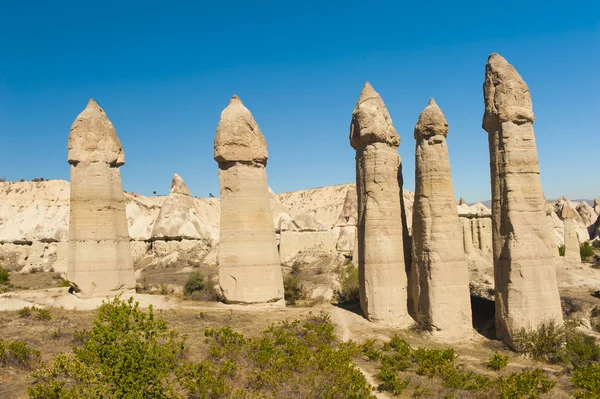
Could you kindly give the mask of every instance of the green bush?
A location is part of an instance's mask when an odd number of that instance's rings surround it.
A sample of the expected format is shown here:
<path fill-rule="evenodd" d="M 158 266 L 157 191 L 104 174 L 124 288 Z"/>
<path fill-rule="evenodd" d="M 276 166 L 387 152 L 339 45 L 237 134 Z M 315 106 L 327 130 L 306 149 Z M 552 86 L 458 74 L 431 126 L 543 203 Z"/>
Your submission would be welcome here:
<path fill-rule="evenodd" d="M 205 288 L 204 278 L 201 273 L 197 272 L 192 272 L 189 277 L 184 286 L 184 294 L 189 296 L 195 292 L 204 290 Z"/>
<path fill-rule="evenodd" d="M 26 342 L 18 341 L 5 341 L 0 338 L 0 365 L 4 366 L 19 367 L 17 368 L 29 369 L 34 368 L 40 361 L 40 352 L 31 348 Z"/>
<path fill-rule="evenodd" d="M 596 399 L 600 398 L 600 364 L 592 364 L 582 367 L 575 367 L 571 381 L 576 390 L 572 395 L 577 399 Z"/>
<path fill-rule="evenodd" d="M 73 354 L 60 354 L 51 366 L 34 372 L 34 384 L 28 391 L 31 398 L 61 398 L 84 397 L 127 398 L 164 398 L 175 397 L 172 381 L 172 370 L 179 364 L 184 348 L 184 340 L 179 340 L 177 334 L 169 329 L 164 320 L 154 318 L 152 306 L 145 312 L 139 309 L 138 302 L 134 303 L 132 298 L 126 301 L 116 298 L 111 301 L 105 302 L 100 306 L 92 329 L 83 338 L 83 346 L 73 348 Z"/>
<path fill-rule="evenodd" d="M 207 301 L 214 301 L 219 300 L 219 295 L 211 284 L 206 282 L 204 277 L 201 273 L 197 272 L 192 272 L 189 277 L 184 286 L 184 294 L 191 299 Z M 141 290 L 145 290 L 144 285 L 142 285 Z"/>
<path fill-rule="evenodd" d="M 30 307 L 24 307 L 18 311 L 18 315 L 23 318 L 32 316 L 33 315 L 35 319 L 40 320 L 50 320 L 52 316 L 50 310 L 41 308 L 37 308 L 35 305 Z"/>
<path fill-rule="evenodd" d="M 594 251 L 592 247 L 589 242 L 590 241 L 586 241 L 580 248 L 580 255 L 582 260 L 586 260 L 589 256 L 590 257 L 594 256 Z"/>
<path fill-rule="evenodd" d="M 559 255 L 559 256 L 564 257 L 565 255 L 565 245 L 561 245 L 558 247 Z"/>
<path fill-rule="evenodd" d="M 9 282 L 9 272 L 2 267 L 0 265 L 0 284 L 3 285 L 7 285 Z"/>
<path fill-rule="evenodd" d="M 527 354 L 537 360 L 541 360 L 550 363 L 570 363 L 575 366 L 587 365 L 591 362 L 600 360 L 600 346 L 596 343 L 595 339 L 575 330 L 571 324 L 560 325 L 553 322 L 542 323 L 542 325 L 536 330 L 522 330 L 515 335 L 514 341 L 517 351 Z"/>
<path fill-rule="evenodd" d="M 499 399 L 536 399 L 540 397 L 542 393 L 547 393 L 551 391 L 556 383 L 552 381 L 539 369 L 533 370 L 526 370 L 518 373 L 514 373 L 507 377 L 499 377 L 497 383 L 497 387 L 499 395 Z"/>
<path fill-rule="evenodd" d="M 78 332 L 77 337 L 82 343 L 80 347 L 75 347 L 72 354 L 59 354 L 50 366 L 33 372 L 34 382 L 27 391 L 32 399 L 103 398 L 107 399 L 170 398 L 241 398 L 289 399 L 296 398 L 373 399 L 372 389 L 361 372 L 353 365 L 353 359 L 360 355 L 361 347 L 351 342 L 342 344 L 335 338 L 333 325 L 327 315 L 311 315 L 302 320 L 287 321 L 271 326 L 256 337 L 247 338 L 228 327 L 205 330 L 209 356 L 199 362 L 185 361 L 184 340 L 180 340 L 164 321 L 155 318 L 151 307 L 144 313 L 132 299 L 124 302 L 118 298 L 100 306 L 94 325 L 89 332 Z"/>
<path fill-rule="evenodd" d="M 352 263 L 350 263 L 342 268 L 339 276 L 340 288 L 335 291 L 335 296 L 338 303 L 345 303 L 359 301 L 359 277 L 358 268 Z"/>
<path fill-rule="evenodd" d="M 303 284 L 299 277 L 293 275 L 289 275 L 284 278 L 284 295 L 286 304 L 291 305 L 295 305 L 297 300 L 306 299 L 306 292 Z"/>
<path fill-rule="evenodd" d="M 498 371 L 502 369 L 508 365 L 509 360 L 509 356 L 504 356 L 497 352 L 495 352 L 493 356 L 489 359 L 488 363 L 488 367 L 494 370 Z"/>
<path fill-rule="evenodd" d="M 535 359 L 545 361 L 549 363 L 556 363 L 563 362 L 566 358 L 566 332 L 564 326 L 556 323 L 552 319 L 551 321 L 542 323 L 537 330 L 529 329 L 531 330 L 523 329 L 515 334 L 513 341 L 515 348 L 518 352 L 524 353 L 529 355 Z"/>

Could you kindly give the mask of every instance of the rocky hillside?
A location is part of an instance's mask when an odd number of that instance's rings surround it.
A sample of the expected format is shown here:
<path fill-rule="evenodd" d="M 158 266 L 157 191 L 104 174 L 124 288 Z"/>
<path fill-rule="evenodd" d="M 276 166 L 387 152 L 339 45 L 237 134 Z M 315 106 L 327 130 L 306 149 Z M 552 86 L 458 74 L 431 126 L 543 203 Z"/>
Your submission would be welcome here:
<path fill-rule="evenodd" d="M 218 198 L 193 198 L 184 183 L 176 174 L 170 195 L 148 197 L 132 193 L 125 193 L 128 202 L 126 208 L 132 250 L 137 267 L 164 267 L 177 262 L 183 257 L 215 265 L 219 238 L 220 203 Z M 33 269 L 65 271 L 69 212 L 69 182 L 61 180 L 39 182 L 0 182 L 0 264 L 9 269 L 26 271 Z M 279 243 L 280 257 L 284 265 L 296 262 L 309 263 L 326 258 L 331 262 L 344 257 L 352 256 L 356 242 L 357 201 L 354 183 L 277 194 L 270 192 L 275 230 Z M 462 226 L 464 247 L 469 257 L 472 269 L 491 268 L 491 231 L 490 210 L 480 203 L 470 206 L 462 201 L 457 206 Z M 564 243 L 562 212 L 566 206 L 577 210 L 576 224 L 579 241 L 583 242 L 597 236 L 600 229 L 600 199 L 596 200 L 594 208 L 585 202 L 579 203 L 562 198 L 547 204 L 548 225 L 554 234 L 557 246 Z M 404 190 L 404 201 L 409 230 L 412 217 L 413 193 Z"/>

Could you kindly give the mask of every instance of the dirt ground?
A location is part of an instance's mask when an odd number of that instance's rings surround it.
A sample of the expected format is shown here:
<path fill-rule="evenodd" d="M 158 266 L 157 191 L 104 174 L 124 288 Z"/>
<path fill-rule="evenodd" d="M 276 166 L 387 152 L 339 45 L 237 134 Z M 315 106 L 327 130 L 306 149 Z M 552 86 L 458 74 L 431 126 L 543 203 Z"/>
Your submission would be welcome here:
<path fill-rule="evenodd" d="M 358 304 L 344 307 L 329 303 L 319 303 L 311 307 L 289 307 L 283 308 L 243 306 L 228 307 L 220 303 L 183 300 L 180 296 L 173 295 L 171 300 L 177 304 L 173 309 L 156 310 L 156 314 L 162 316 L 172 328 L 187 336 L 188 355 L 190 360 L 201 360 L 206 352 L 204 332 L 207 328 L 217 328 L 229 326 L 234 330 L 248 336 L 256 335 L 270 325 L 286 319 L 291 320 L 304 317 L 310 313 L 327 312 L 336 328 L 336 333 L 341 340 L 352 340 L 360 343 L 374 339 L 386 342 L 392 335 L 397 334 L 414 346 L 434 348 L 454 347 L 459 356 L 456 362 L 468 370 L 491 374 L 485 364 L 496 350 L 510 356 L 510 364 L 500 373 L 507 374 L 530 367 L 536 367 L 545 370 L 558 384 L 545 398 L 562 398 L 571 397 L 566 393 L 571 390 L 568 371 L 561 367 L 533 361 L 508 351 L 502 343 L 475 332 L 473 340 L 456 343 L 444 343 L 434 342 L 422 333 L 409 330 L 400 331 L 371 323 L 361 316 Z M 6 340 L 19 340 L 27 342 L 33 348 L 41 351 L 43 361 L 49 364 L 57 353 L 71 351 L 73 344 L 73 332 L 91 328 L 95 311 L 77 311 L 51 308 L 51 320 L 39 320 L 19 317 L 17 310 L 0 312 L 0 338 Z M 30 372 L 6 367 L 0 367 L 0 398 L 27 398 L 27 386 L 31 383 Z M 581 310 L 600 305 L 600 298 L 594 298 L 588 289 L 570 289 L 560 292 L 576 315 Z M 32 289 L 40 287 L 58 284 L 52 273 L 36 273 L 28 275 L 10 275 L 13 285 Z M 489 327 L 493 319 L 493 302 L 483 303 L 473 300 L 476 329 L 489 336 Z M 183 284 L 188 273 L 174 274 L 175 270 L 161 270 L 148 273 L 147 279 L 153 282 L 166 279 L 170 284 Z M 411 380 L 429 391 L 434 398 L 442 385 L 440 381 L 429 377 L 417 376 L 413 373 Z M 359 361 L 358 366 L 372 384 L 376 385 L 374 380 L 377 370 L 373 362 Z M 379 398 L 392 397 L 382 393 L 378 393 Z M 472 395 L 464 397 L 486 397 Z"/>

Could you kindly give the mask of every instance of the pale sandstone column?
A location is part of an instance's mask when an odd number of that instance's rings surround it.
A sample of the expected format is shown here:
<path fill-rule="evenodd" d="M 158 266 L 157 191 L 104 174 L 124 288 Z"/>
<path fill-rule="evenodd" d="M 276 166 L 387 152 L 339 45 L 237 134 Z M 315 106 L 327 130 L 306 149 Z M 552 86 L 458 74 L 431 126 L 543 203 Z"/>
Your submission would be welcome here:
<path fill-rule="evenodd" d="M 577 232 L 577 226 L 575 218 L 579 216 L 576 210 L 572 206 L 567 203 L 564 203 L 561 210 L 561 215 L 564 225 L 564 241 L 565 251 L 564 258 L 576 263 L 581 263 L 580 247 Z"/>
<path fill-rule="evenodd" d="M 442 112 L 432 98 L 428 105 L 421 114 L 414 130 L 414 136 L 416 141 L 415 164 L 415 199 L 412 224 L 412 241 L 413 245 L 412 266 L 418 276 L 418 280 L 410 282 L 418 285 L 418 297 L 415 302 L 417 318 L 433 335 L 453 340 L 472 338 L 472 326 L 468 271 L 452 181 L 446 138 L 448 133 L 448 125 Z"/>
<path fill-rule="evenodd" d="M 360 299 L 361 306 L 364 316 L 372 321 L 403 327 L 412 323 L 407 307 L 407 280 L 404 260 L 403 237 L 400 198 L 402 194 L 398 172 L 400 160 L 397 150 L 400 143 L 400 139 L 394 127 L 390 116 L 380 96 L 367 82 L 364 87 L 353 113 L 350 132 L 350 144 L 356 151 L 356 166 L 358 209 L 358 228 Z"/>
<path fill-rule="evenodd" d="M 221 211 L 219 255 L 219 281 L 226 303 L 259 303 L 272 302 L 284 306 L 283 281 L 270 202 L 266 172 L 266 167 L 268 156 L 266 141 L 252 115 L 235 94 L 222 113 L 216 133 L 214 145 L 214 158 L 219 164 Z"/>
<path fill-rule="evenodd" d="M 543 322 L 551 320 L 562 323 L 562 316 L 554 262 L 548 231 L 533 127 L 534 117 L 529 89 L 512 65 L 498 54 L 491 54 L 488 60 L 484 88 L 485 113 L 482 126 L 489 134 L 492 198 L 493 253 L 495 275 L 496 329 L 498 337 L 511 346 L 513 334 L 524 328 L 536 328 Z"/>
<path fill-rule="evenodd" d="M 103 111 L 92 98 L 84 110 L 76 119 L 72 125 L 68 141 L 68 161 L 71 165 L 69 237 L 67 269 L 67 278 L 78 286 L 85 296 L 98 296 L 135 288 L 135 281 L 125 209 L 125 201 L 119 169 L 124 163 L 124 153 L 114 127 Z"/>

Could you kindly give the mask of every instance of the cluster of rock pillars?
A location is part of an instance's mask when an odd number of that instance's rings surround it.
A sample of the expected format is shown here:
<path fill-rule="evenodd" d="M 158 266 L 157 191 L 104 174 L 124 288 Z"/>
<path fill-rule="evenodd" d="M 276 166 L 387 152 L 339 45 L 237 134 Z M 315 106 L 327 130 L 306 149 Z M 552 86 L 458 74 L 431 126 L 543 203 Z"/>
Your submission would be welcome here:
<path fill-rule="evenodd" d="M 457 212 L 447 147 L 448 123 L 433 98 L 422 112 L 414 129 L 416 148 L 415 198 L 411 240 L 407 239 L 407 224 L 403 209 L 401 161 L 397 151 L 400 139 L 387 109 L 378 93 L 366 82 L 352 115 L 349 144 L 356 150 L 356 186 L 358 197 L 358 259 L 361 309 L 368 320 L 402 328 L 417 322 L 425 326 L 435 336 L 451 340 L 464 340 L 472 336 L 468 270 Z M 492 200 L 492 239 L 495 281 L 496 328 L 498 337 L 510 345 L 515 332 L 523 328 L 535 328 L 545 321 L 561 321 L 562 317 L 550 236 L 548 231 L 533 127 L 534 117 L 529 89 L 512 65 L 498 54 L 491 54 L 487 62 L 483 89 L 485 107 L 483 126 L 489 136 Z M 251 113 L 236 95 L 221 114 L 214 142 L 214 159 L 218 162 L 221 200 L 220 246 L 218 259 L 220 288 L 227 303 L 275 303 L 283 306 L 284 287 L 270 206 L 266 170 L 268 155 L 266 141 Z M 124 152 L 113 125 L 95 101 L 91 100 L 72 125 L 68 143 L 68 160 L 71 166 L 70 222 L 67 276 L 86 296 L 103 296 L 135 287 L 135 280 L 127 227 L 125 204 L 119 167 L 124 164 Z"/>

